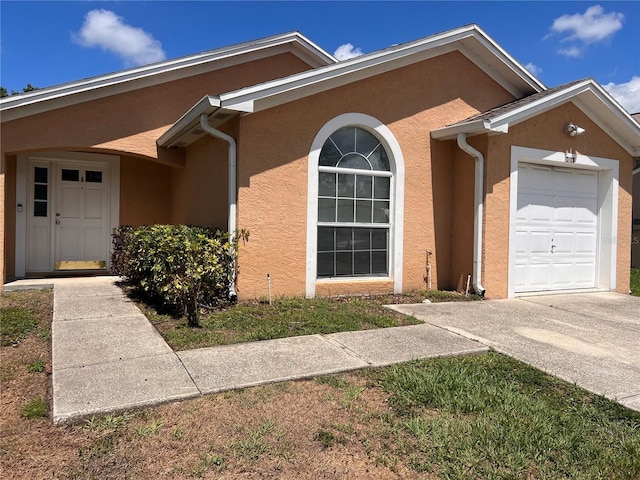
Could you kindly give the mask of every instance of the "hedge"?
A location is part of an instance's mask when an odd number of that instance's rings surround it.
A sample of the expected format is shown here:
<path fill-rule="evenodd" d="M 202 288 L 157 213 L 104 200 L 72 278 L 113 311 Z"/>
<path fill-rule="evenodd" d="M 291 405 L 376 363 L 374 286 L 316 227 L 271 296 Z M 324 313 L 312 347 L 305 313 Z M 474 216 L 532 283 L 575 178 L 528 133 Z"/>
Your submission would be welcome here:
<path fill-rule="evenodd" d="M 245 231 L 237 232 L 232 238 L 229 233 L 203 227 L 180 225 L 154 225 L 138 227 L 121 226 L 114 229 L 111 262 L 112 273 L 125 277 L 128 281 L 148 295 L 158 299 L 164 303 L 174 305 L 183 310 L 187 317 L 190 326 L 199 326 L 199 310 L 202 305 L 220 305 L 236 299 L 228 297 L 229 288 L 237 273 L 235 269 L 239 239 L 247 239 L 248 235 Z"/>

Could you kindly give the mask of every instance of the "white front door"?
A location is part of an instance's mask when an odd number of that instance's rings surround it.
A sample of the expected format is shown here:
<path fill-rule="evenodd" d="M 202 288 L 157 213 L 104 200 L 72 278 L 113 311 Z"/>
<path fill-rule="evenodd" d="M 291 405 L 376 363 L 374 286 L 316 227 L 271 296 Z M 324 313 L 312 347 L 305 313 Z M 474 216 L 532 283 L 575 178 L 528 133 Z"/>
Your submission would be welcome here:
<path fill-rule="evenodd" d="M 55 168 L 56 176 L 55 183 L 56 187 L 55 210 L 55 253 L 54 270 L 104 269 L 107 265 L 109 234 L 109 184 L 108 167 L 98 164 L 57 163 Z"/>
<path fill-rule="evenodd" d="M 598 172 L 593 170 L 557 167 L 521 162 L 518 167 L 517 208 L 515 232 L 516 247 L 515 251 L 514 282 L 515 292 L 523 292 L 586 288 L 596 287 L 598 232 Z"/>

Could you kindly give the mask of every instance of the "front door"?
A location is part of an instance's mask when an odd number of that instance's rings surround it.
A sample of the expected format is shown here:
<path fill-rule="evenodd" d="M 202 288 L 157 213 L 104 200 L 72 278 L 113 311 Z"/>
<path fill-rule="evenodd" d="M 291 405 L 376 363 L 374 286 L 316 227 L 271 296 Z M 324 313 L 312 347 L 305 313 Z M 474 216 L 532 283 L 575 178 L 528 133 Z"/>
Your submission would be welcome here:
<path fill-rule="evenodd" d="M 109 185 L 108 170 L 106 166 L 98 164 L 57 163 L 55 169 L 56 175 L 55 226 L 55 257 L 54 266 L 55 270 L 105 269 L 107 265 L 109 231 Z"/>

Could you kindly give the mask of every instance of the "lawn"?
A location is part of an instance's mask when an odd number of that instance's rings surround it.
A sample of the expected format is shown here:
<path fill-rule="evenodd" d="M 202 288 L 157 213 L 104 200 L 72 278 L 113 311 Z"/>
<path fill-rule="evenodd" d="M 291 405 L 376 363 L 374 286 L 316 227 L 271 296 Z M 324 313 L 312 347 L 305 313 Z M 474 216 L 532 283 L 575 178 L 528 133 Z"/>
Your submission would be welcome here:
<path fill-rule="evenodd" d="M 631 295 L 638 296 L 640 297 L 640 268 L 631 268 L 631 278 L 630 285 Z"/>
<path fill-rule="evenodd" d="M 90 418 L 75 425 L 55 427 L 51 423 L 49 330 L 52 305 L 51 291 L 5 293 L 1 298 L 3 326 L 6 310 L 29 312 L 29 327 L 21 330 L 16 341 L 2 350 L 0 409 L 0 469 L 7 478 L 116 479 L 196 478 L 369 479 L 493 478 L 498 479 L 579 478 L 640 479 L 640 414 L 494 352 L 481 356 L 438 359 L 234 391 L 129 412 Z"/>
<path fill-rule="evenodd" d="M 416 292 L 404 294 L 363 297 L 322 298 L 310 299 L 298 298 L 274 300 L 271 305 L 263 301 L 249 301 L 221 310 L 213 310 L 203 313 L 200 320 L 201 328 L 190 328 L 184 318 L 138 296 L 135 291 L 128 289 L 129 293 L 142 311 L 174 350 L 182 350 L 244 342 L 313 334 L 321 334 L 409 325 L 421 323 L 417 320 L 387 309 L 382 305 L 394 303 L 418 303 L 427 297 L 434 301 L 465 301 L 479 298 L 474 296 L 466 296 L 453 292 Z"/>

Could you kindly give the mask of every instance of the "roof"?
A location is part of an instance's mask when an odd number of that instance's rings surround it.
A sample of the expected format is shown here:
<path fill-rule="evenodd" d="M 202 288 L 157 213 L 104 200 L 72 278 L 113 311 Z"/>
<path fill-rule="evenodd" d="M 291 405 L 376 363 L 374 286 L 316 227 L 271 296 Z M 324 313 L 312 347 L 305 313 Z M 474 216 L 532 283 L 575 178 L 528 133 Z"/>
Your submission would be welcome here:
<path fill-rule="evenodd" d="M 571 101 L 583 111 L 632 155 L 636 156 L 640 155 L 640 126 L 636 120 L 593 79 L 588 78 L 561 85 L 514 101 L 448 126 L 432 131 L 432 137 L 441 140 L 454 138 L 460 133 L 471 135 L 490 133 L 507 133 L 510 126 L 514 125 Z"/>
<path fill-rule="evenodd" d="M 335 88 L 451 52 L 459 51 L 482 69 L 516 98 L 521 98 L 545 90 L 545 86 L 499 46 L 478 25 L 469 25 L 424 38 L 329 65 L 260 84 L 221 94 L 198 103 L 157 141 L 162 147 L 183 146 L 199 138 L 202 134 L 193 134 L 199 127 L 199 113 L 209 113 L 213 102 L 225 117 L 242 113 L 256 112 Z M 186 122 L 190 117 L 191 123 Z"/>
<path fill-rule="evenodd" d="M 1 122 L 7 121 L 87 101 L 105 97 L 171 81 L 286 52 L 293 53 L 314 68 L 338 62 L 334 57 L 298 32 L 290 32 L 256 40 L 130 69 L 36 90 L 26 93 L 9 96 L 0 100 Z"/>

